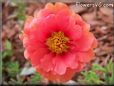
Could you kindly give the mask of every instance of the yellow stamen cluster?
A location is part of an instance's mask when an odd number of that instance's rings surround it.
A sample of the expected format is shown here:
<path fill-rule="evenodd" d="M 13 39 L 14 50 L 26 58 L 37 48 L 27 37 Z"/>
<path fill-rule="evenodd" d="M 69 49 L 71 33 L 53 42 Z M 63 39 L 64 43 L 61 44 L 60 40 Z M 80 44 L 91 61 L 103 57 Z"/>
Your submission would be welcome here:
<path fill-rule="evenodd" d="M 63 32 L 59 31 L 60 32 L 56 32 L 52 33 L 52 36 L 47 39 L 46 43 L 49 48 L 49 50 L 50 50 L 55 53 L 58 54 L 60 54 L 67 51 L 69 47 L 67 44 L 69 40 L 69 38 L 65 36 Z"/>

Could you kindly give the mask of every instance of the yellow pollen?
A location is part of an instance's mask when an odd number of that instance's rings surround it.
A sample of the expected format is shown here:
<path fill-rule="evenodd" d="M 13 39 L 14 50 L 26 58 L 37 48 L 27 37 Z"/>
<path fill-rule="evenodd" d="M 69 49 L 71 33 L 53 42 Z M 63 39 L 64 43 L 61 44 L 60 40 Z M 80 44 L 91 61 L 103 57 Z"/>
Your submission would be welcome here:
<path fill-rule="evenodd" d="M 67 44 L 69 40 L 69 38 L 65 36 L 63 32 L 59 31 L 60 32 L 56 32 L 52 33 L 51 37 L 48 38 L 46 42 L 46 43 L 49 48 L 49 50 L 50 50 L 55 53 L 58 54 L 60 54 L 64 52 L 68 52 L 67 51 L 69 47 Z"/>

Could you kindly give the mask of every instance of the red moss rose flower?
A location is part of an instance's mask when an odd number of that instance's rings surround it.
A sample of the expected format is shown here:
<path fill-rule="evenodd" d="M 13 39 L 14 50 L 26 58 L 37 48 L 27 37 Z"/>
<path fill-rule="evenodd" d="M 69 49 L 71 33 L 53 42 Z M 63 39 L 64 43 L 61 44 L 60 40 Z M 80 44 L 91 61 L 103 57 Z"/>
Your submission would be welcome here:
<path fill-rule="evenodd" d="M 78 14 L 76 14 L 67 7 L 67 5 L 58 2 L 54 5 L 51 3 L 49 3 L 45 6 L 46 7 L 38 12 L 35 12 L 34 16 L 35 17 L 29 16 L 25 22 L 24 30 L 22 34 L 21 33 L 20 38 L 23 42 L 24 47 L 25 49 L 24 54 L 25 58 L 29 60 L 34 68 L 35 68 L 37 72 L 38 72 L 42 75 L 48 79 L 52 81 L 57 81 L 64 82 L 70 80 L 75 73 L 75 72 L 79 72 L 84 66 L 86 64 L 91 61 L 94 57 L 93 48 L 97 47 L 97 43 L 96 39 L 93 34 L 89 31 L 90 27 Z"/>

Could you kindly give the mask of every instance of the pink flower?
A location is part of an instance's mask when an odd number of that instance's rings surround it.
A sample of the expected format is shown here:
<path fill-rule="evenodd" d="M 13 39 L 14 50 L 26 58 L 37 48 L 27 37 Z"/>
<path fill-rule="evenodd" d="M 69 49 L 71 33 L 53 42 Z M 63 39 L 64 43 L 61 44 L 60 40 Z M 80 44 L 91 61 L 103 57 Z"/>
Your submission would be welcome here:
<path fill-rule="evenodd" d="M 97 43 L 96 39 L 93 34 L 89 31 L 90 27 L 78 14 L 76 14 L 69 9 L 66 4 L 60 3 L 59 2 L 54 5 L 50 3 L 47 4 L 44 9 L 40 10 L 39 12 L 35 12 L 34 17 L 30 16 L 27 19 L 25 23 L 24 30 L 20 37 L 23 42 L 24 47 L 25 49 L 24 54 L 25 58 L 29 60 L 34 68 L 35 68 L 37 72 L 38 72 L 42 75 L 48 79 L 52 81 L 57 81 L 64 82 L 70 80 L 75 73 L 78 72 L 83 69 L 84 65 L 91 61 L 94 57 L 93 48 L 97 47 Z"/>

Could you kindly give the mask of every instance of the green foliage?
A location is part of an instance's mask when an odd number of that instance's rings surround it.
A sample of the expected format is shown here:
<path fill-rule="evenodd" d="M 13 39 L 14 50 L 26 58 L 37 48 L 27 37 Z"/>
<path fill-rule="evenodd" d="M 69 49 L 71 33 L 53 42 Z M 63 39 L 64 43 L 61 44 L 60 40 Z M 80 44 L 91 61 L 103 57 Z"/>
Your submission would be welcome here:
<path fill-rule="evenodd" d="M 93 64 L 92 71 L 100 71 L 98 70 L 105 72 L 105 69 L 101 66 L 98 64 Z"/>
<path fill-rule="evenodd" d="M 42 76 L 38 73 L 36 73 L 30 77 L 30 82 L 33 84 L 38 84 L 38 83 L 42 78 Z"/>
<path fill-rule="evenodd" d="M 114 62 L 111 60 L 110 60 L 105 69 L 106 71 L 105 78 L 107 83 L 110 84 L 114 84 Z"/>
<path fill-rule="evenodd" d="M 113 64 L 112 58 L 107 65 L 106 68 L 107 73 L 108 71 L 112 72 L 114 67 L 114 62 Z"/>
<path fill-rule="evenodd" d="M 5 43 L 5 49 L 10 50 L 12 49 L 12 46 L 10 41 L 6 40 Z"/>
<path fill-rule="evenodd" d="M 96 75 L 96 73 L 92 71 L 86 72 L 88 71 L 82 73 L 85 77 L 84 81 L 85 80 L 86 80 L 86 84 L 89 84 L 87 83 L 92 84 L 100 84 L 104 82 L 100 81 L 100 79 L 98 75 Z"/>
<path fill-rule="evenodd" d="M 81 72 L 81 73 L 84 77 L 84 79 L 83 80 L 79 80 L 80 83 L 89 84 L 110 84 L 110 85 L 114 84 L 114 63 L 111 59 L 108 64 L 104 67 L 103 67 L 98 64 L 93 64 L 92 68 L 90 69 L 92 70 L 86 71 Z"/>
<path fill-rule="evenodd" d="M 5 49 L 2 54 L 2 58 L 9 57 L 11 57 L 13 55 L 12 46 L 11 42 L 8 40 L 6 40 L 5 43 L 4 48 L 5 46 Z"/>
<path fill-rule="evenodd" d="M 24 0 L 12 0 L 12 1 L 8 3 L 12 6 L 18 7 L 17 8 L 14 12 L 13 16 L 15 16 L 18 20 L 22 20 L 22 21 L 26 19 L 25 15 L 25 11 L 26 3 Z"/>
<path fill-rule="evenodd" d="M 25 20 L 26 19 L 25 14 L 25 8 L 26 6 L 24 2 L 20 2 L 16 5 L 18 5 L 17 12 L 17 18 L 20 20 Z"/>
<path fill-rule="evenodd" d="M 11 61 L 13 62 L 9 62 L 8 65 L 7 70 L 9 74 L 11 77 L 15 77 L 19 72 L 19 63 L 15 61 L 16 62 Z"/>

